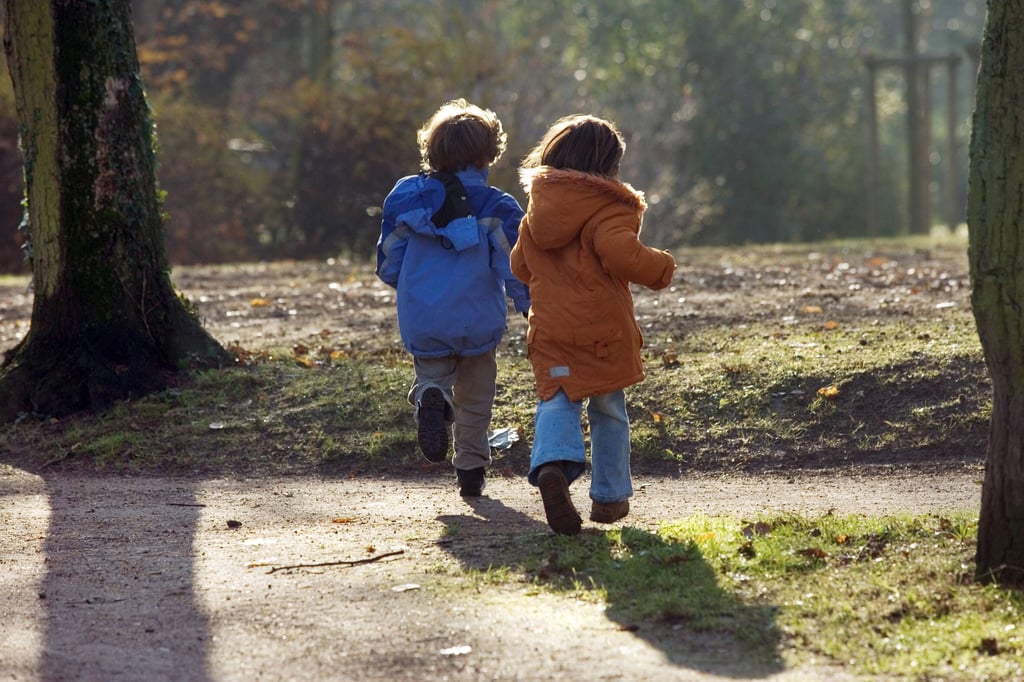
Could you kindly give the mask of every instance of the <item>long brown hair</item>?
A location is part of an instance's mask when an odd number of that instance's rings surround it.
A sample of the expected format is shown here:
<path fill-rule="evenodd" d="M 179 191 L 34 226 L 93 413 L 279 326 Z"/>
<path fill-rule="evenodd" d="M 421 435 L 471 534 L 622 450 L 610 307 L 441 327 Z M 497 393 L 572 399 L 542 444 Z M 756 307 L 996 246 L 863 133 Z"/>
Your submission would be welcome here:
<path fill-rule="evenodd" d="M 538 167 L 543 165 L 561 169 L 570 169 L 610 177 L 617 176 L 626 145 L 623 137 L 612 122 L 590 115 L 577 114 L 560 118 L 551 126 L 537 145 L 525 158 L 523 164 L 524 168 Z"/>

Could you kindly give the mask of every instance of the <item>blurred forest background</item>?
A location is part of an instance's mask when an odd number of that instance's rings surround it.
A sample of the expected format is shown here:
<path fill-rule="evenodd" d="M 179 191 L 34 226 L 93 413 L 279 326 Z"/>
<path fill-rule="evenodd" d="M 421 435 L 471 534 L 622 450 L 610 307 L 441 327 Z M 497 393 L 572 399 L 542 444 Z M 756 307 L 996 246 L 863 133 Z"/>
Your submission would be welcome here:
<path fill-rule="evenodd" d="M 945 224 L 966 202 L 967 153 L 977 55 L 985 14 L 984 0 L 571 0 L 543 2 L 512 0 L 132 0 L 138 52 L 157 131 L 169 253 L 174 264 L 341 257 L 370 260 L 379 230 L 379 205 L 396 180 L 418 169 L 415 131 L 443 101 L 461 96 L 497 112 L 509 135 L 509 151 L 491 172 L 491 181 L 524 201 L 515 173 L 518 163 L 554 118 L 585 111 L 615 120 L 628 139 L 623 178 L 647 194 L 646 241 L 658 246 L 798 241 L 903 234 L 912 229 L 911 184 L 919 177 L 930 223 Z M 17 121 L 9 77 L 0 78 L 0 272 L 24 271 L 22 216 L 23 183 Z M 935 58 L 920 78 L 925 165 L 910 173 L 907 72 L 897 61 L 910 52 Z M 916 29 L 908 33 L 907 10 L 913 8 Z"/>

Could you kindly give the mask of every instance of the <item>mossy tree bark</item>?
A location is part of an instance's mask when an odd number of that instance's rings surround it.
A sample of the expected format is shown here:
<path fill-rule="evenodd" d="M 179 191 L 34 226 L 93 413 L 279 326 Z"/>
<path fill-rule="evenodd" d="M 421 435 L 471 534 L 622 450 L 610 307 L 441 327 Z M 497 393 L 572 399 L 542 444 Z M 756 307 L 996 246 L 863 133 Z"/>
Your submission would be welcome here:
<path fill-rule="evenodd" d="M 26 184 L 34 300 L 30 330 L 21 342 L 6 354 L 0 375 L 0 419 L 9 420 L 21 412 L 60 416 L 84 409 L 101 410 L 117 400 L 135 397 L 166 387 L 168 379 L 187 365 L 213 366 L 229 362 L 229 355 L 203 328 L 171 283 L 164 239 L 164 227 L 155 174 L 153 128 L 142 85 L 130 15 L 130 0 L 4 0 L 6 19 L 5 46 L 19 114 Z"/>
<path fill-rule="evenodd" d="M 972 306 L 993 386 L 991 423 L 979 525 L 975 570 L 980 581 L 1024 586 L 1024 308 L 1024 242 L 1021 231 L 1024 226 L 1024 32 L 1024 0 L 989 0 L 979 73 L 970 147 L 970 174 L 968 212 Z"/>

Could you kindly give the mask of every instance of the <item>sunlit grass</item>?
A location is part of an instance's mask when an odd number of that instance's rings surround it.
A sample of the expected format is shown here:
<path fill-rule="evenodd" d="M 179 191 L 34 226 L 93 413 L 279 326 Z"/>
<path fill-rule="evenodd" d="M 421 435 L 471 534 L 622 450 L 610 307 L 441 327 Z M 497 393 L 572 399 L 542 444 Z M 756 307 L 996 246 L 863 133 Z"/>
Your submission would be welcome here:
<path fill-rule="evenodd" d="M 740 641 L 745 652 L 766 661 L 781 657 L 790 666 L 825 658 L 855 673 L 917 679 L 971 679 L 1016 680 L 1024 673 L 1024 632 L 1020 628 L 1024 607 L 1024 594 L 974 583 L 971 571 L 977 523 L 966 515 L 869 517 L 824 515 L 815 517 L 785 514 L 754 519 L 696 516 L 666 523 L 655 532 L 628 527 L 583 533 L 571 538 L 547 535 L 520 546 L 508 571 L 469 572 L 472 584 L 505 580 L 605 606 L 607 616 L 629 630 L 668 624 L 685 639 L 687 633 L 713 633 Z"/>

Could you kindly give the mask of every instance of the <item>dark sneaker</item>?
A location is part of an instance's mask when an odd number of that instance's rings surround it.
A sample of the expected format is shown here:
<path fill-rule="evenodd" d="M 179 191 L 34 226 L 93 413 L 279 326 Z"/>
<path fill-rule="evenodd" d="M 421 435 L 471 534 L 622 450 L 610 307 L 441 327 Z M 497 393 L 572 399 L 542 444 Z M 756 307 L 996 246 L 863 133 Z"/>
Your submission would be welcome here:
<path fill-rule="evenodd" d="M 433 387 L 428 389 L 422 394 L 417 414 L 418 432 L 418 444 L 424 457 L 431 462 L 441 462 L 445 460 L 449 449 L 449 433 L 445 418 L 446 408 L 446 402 L 440 389 Z"/>
<path fill-rule="evenodd" d="M 457 477 L 460 490 L 460 495 L 464 497 L 477 497 L 481 496 L 486 485 L 485 469 L 484 467 L 473 469 L 456 469 Z"/>
<path fill-rule="evenodd" d="M 538 474 L 538 487 L 541 495 L 548 524 L 556 533 L 567 535 L 574 535 L 580 532 L 582 522 L 581 518 L 574 506 L 570 495 L 568 482 L 560 464 L 552 463 L 541 467 Z"/>
<path fill-rule="evenodd" d="M 617 502 L 609 503 L 593 502 L 590 516 L 590 520 L 595 522 L 609 524 L 624 518 L 629 513 L 629 500 L 625 500 Z"/>

